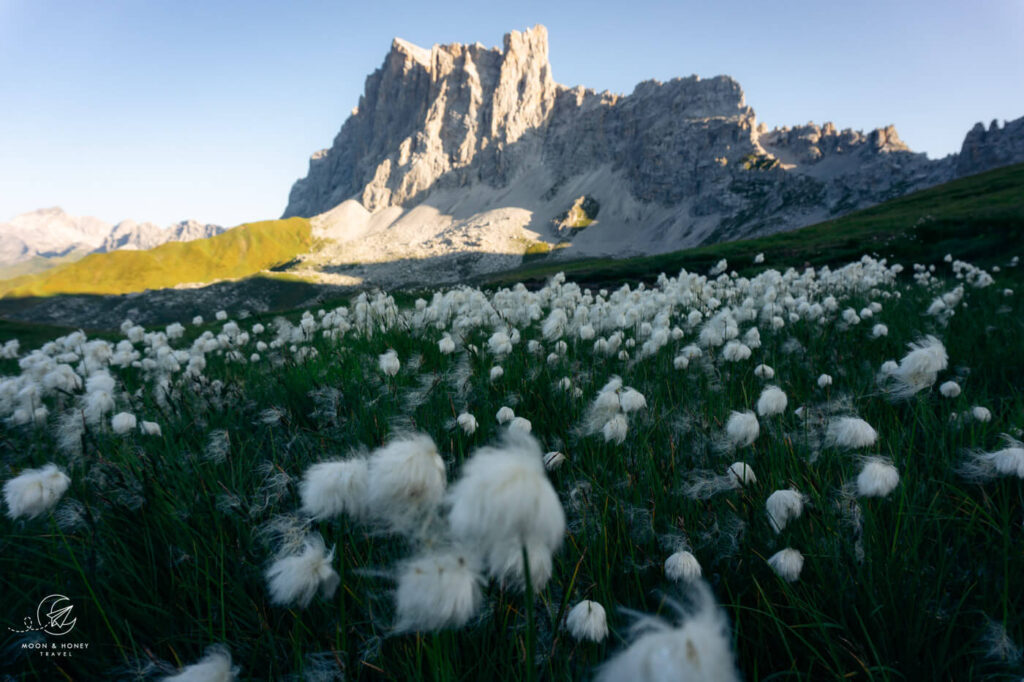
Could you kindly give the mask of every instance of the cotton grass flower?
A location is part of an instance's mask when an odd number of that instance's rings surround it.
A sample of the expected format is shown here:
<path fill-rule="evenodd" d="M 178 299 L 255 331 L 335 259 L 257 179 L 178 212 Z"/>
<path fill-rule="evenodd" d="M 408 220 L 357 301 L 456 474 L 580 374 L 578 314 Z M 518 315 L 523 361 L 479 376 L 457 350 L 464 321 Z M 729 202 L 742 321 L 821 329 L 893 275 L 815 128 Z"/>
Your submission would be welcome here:
<path fill-rule="evenodd" d="M 143 420 L 140 424 L 140 430 L 144 435 L 151 436 L 156 436 L 158 437 L 162 435 L 162 430 L 159 423 L 150 421 Z"/>
<path fill-rule="evenodd" d="M 498 380 L 504 376 L 504 369 L 500 366 L 493 366 L 490 371 L 490 381 L 494 382 Z"/>
<path fill-rule="evenodd" d="M 754 369 L 754 374 L 759 378 L 767 380 L 773 379 L 775 375 L 775 372 L 773 368 L 765 364 L 759 364 Z"/>
<path fill-rule="evenodd" d="M 516 416 L 508 425 L 509 431 L 516 431 L 529 434 L 532 430 L 532 424 L 528 419 Z"/>
<path fill-rule="evenodd" d="M 998 476 L 1013 476 L 1024 479 L 1024 444 L 1008 435 L 1002 434 L 1006 447 L 997 451 L 989 452 L 974 450 L 969 453 L 970 461 L 960 471 L 969 479 L 984 482 Z"/>
<path fill-rule="evenodd" d="M 475 417 L 471 414 L 467 412 L 464 412 L 459 414 L 456 420 L 458 425 L 466 435 L 473 435 L 478 427 L 478 423 Z"/>
<path fill-rule="evenodd" d="M 937 374 L 948 367 L 948 356 L 944 345 L 935 337 L 930 335 L 909 344 L 910 351 L 900 362 L 896 369 L 882 376 L 883 386 L 893 400 L 905 399 L 933 385 L 937 379 Z"/>
<path fill-rule="evenodd" d="M 567 458 L 562 452 L 556 451 L 545 453 L 543 460 L 546 471 L 553 471 L 561 467 L 565 462 Z"/>
<path fill-rule="evenodd" d="M 497 580 L 523 587 L 526 577 L 522 553 L 525 546 L 528 555 L 530 576 L 533 589 L 539 591 L 547 582 L 552 572 L 552 555 L 561 545 L 565 529 L 565 515 L 557 494 L 546 477 L 541 450 L 536 440 L 528 434 L 509 431 L 498 447 L 487 447 L 477 450 L 464 464 L 461 476 L 449 493 L 449 519 L 452 536 L 466 546 L 478 548 L 483 554 L 488 573 Z"/>
<path fill-rule="evenodd" d="M 453 353 L 455 349 L 455 343 L 451 336 L 446 333 L 438 343 L 439 350 L 442 354 L 447 355 Z"/>
<path fill-rule="evenodd" d="M 776 553 L 769 558 L 767 562 L 774 572 L 781 578 L 787 582 L 791 583 L 798 580 L 804 564 L 804 557 L 798 550 L 791 548 L 786 548 Z"/>
<path fill-rule="evenodd" d="M 959 396 L 961 392 L 961 387 L 956 381 L 946 381 L 939 386 L 939 391 L 942 396 L 948 398 L 955 398 Z"/>
<path fill-rule="evenodd" d="M 161 678 L 161 682 L 232 682 L 237 679 L 240 670 L 238 666 L 234 666 L 229 650 L 224 645 L 214 645 L 207 649 L 203 658 L 197 662 L 183 668 L 179 673 Z"/>
<path fill-rule="evenodd" d="M 674 553 L 667 558 L 664 565 L 665 576 L 670 580 L 689 583 L 699 579 L 702 575 L 702 569 L 697 558 L 689 551 L 683 550 Z"/>
<path fill-rule="evenodd" d="M 752 468 L 744 462 L 735 462 L 728 467 L 726 474 L 732 482 L 733 487 L 739 487 L 749 485 L 756 483 L 757 478 Z"/>
<path fill-rule="evenodd" d="M 367 502 L 368 510 L 372 516 L 384 522 L 395 531 L 403 533 L 412 532 L 424 526 L 443 500 L 446 486 L 445 466 L 432 439 L 427 434 L 412 434 L 399 437 L 371 453 L 368 460 L 367 483 Z"/>
<path fill-rule="evenodd" d="M 306 539 L 299 554 L 281 558 L 275 561 L 265 573 L 272 604 L 285 607 L 292 606 L 307 607 L 318 591 L 325 598 L 331 598 L 340 582 L 340 578 L 331 565 L 334 554 L 333 550 L 327 553 L 322 536 L 310 535 Z"/>
<path fill-rule="evenodd" d="M 496 412 L 496 419 L 499 425 L 503 425 L 512 421 L 516 416 L 511 407 L 503 406 Z"/>
<path fill-rule="evenodd" d="M 755 414 L 750 410 L 741 412 L 737 411 L 731 412 L 726 424 L 725 435 L 730 446 L 736 448 L 745 447 L 753 443 L 759 435 L 760 429 L 758 421 Z"/>
<path fill-rule="evenodd" d="M 888 335 L 888 327 L 884 324 L 878 323 L 873 326 L 872 331 L 872 338 L 879 338 L 884 337 Z"/>
<path fill-rule="evenodd" d="M 790 489 L 777 490 L 770 495 L 766 501 L 766 509 L 770 524 L 777 535 L 787 526 L 789 522 L 798 518 L 802 515 L 804 504 L 804 496 L 796 490 Z"/>
<path fill-rule="evenodd" d="M 738 341 L 733 340 L 726 343 L 722 353 L 724 360 L 731 362 L 739 362 L 750 358 L 752 351 L 748 346 Z"/>
<path fill-rule="evenodd" d="M 668 603 L 679 615 L 681 622 L 675 626 L 659 618 L 645 616 L 633 626 L 634 641 L 599 669 L 594 682 L 695 682 L 700 681 L 737 682 L 741 679 L 734 662 L 734 655 L 731 648 L 732 636 L 725 613 L 716 603 L 709 587 L 702 580 L 690 584 L 689 593 L 692 603 L 686 610 L 674 603 Z"/>
<path fill-rule="evenodd" d="M 479 559 L 464 551 L 448 550 L 423 555 L 406 562 L 400 571 L 395 599 L 397 616 L 395 630 L 399 632 L 430 631 L 463 627 L 478 611 L 482 601 L 482 578 Z"/>
<path fill-rule="evenodd" d="M 10 519 L 26 518 L 31 519 L 42 515 L 54 508 L 68 488 L 71 481 L 70 477 L 51 462 L 40 468 L 27 470 L 6 482 L 3 489 L 5 502 L 8 508 L 7 515 Z"/>
<path fill-rule="evenodd" d="M 866 460 L 856 480 L 857 494 L 862 497 L 886 497 L 897 487 L 900 478 L 898 470 L 890 463 L 883 458 L 873 457 Z"/>
<path fill-rule="evenodd" d="M 387 376 L 394 376 L 399 372 L 401 364 L 396 351 L 390 349 L 383 354 L 379 355 L 378 360 L 379 369 Z"/>
<path fill-rule="evenodd" d="M 601 430 L 606 442 L 613 442 L 617 444 L 623 443 L 628 433 L 628 422 L 626 417 L 623 413 L 619 413 L 612 416 L 603 426 Z"/>
<path fill-rule="evenodd" d="M 973 406 L 971 409 L 971 414 L 974 419 L 980 422 L 987 422 L 991 421 L 992 417 L 991 411 L 987 408 L 982 406 Z"/>
<path fill-rule="evenodd" d="M 346 513 L 356 518 L 362 517 L 367 509 L 368 464 L 366 459 L 358 457 L 353 459 L 320 462 L 307 469 L 299 488 L 303 511 L 318 520 L 328 519 Z"/>
<path fill-rule="evenodd" d="M 604 641 L 608 634 L 608 629 L 605 609 L 599 603 L 588 600 L 583 600 L 574 606 L 569 612 L 566 618 L 566 627 L 573 638 L 579 641 L 589 641 L 597 643 Z"/>
<path fill-rule="evenodd" d="M 763 417 L 776 415 L 784 412 L 788 403 L 786 393 L 776 386 L 772 385 L 764 388 L 757 402 L 756 409 L 758 415 Z"/>
<path fill-rule="evenodd" d="M 123 435 L 133 431 L 137 425 L 137 419 L 135 415 L 127 412 L 122 412 L 115 415 L 111 419 L 111 427 L 115 434 Z"/>
<path fill-rule="evenodd" d="M 821 388 L 827 388 L 833 384 L 833 379 L 831 375 L 824 373 L 818 376 L 817 385 Z"/>
<path fill-rule="evenodd" d="M 630 387 L 624 387 L 618 396 L 619 404 L 622 411 L 627 414 L 633 412 L 638 411 L 647 407 L 647 403 L 645 398 L 641 393 Z"/>
<path fill-rule="evenodd" d="M 839 417 L 830 421 L 827 428 L 825 438 L 826 445 L 843 449 L 858 449 L 874 445 L 877 439 L 877 432 L 864 420 L 854 417 Z"/>

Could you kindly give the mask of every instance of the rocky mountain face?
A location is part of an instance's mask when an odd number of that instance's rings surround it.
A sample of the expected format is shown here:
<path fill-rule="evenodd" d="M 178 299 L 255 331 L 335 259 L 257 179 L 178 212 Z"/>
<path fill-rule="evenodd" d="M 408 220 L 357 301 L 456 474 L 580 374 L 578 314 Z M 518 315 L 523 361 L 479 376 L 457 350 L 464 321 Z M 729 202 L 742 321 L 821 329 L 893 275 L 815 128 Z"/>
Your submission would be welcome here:
<path fill-rule="evenodd" d="M 118 250 L 144 250 L 153 248 L 167 242 L 180 241 L 191 241 L 210 237 L 223 232 L 225 228 L 216 225 L 200 223 L 194 220 L 185 220 L 163 228 L 151 223 L 137 223 L 131 220 L 125 220 L 115 225 L 96 252 L 106 252 Z"/>
<path fill-rule="evenodd" d="M 96 218 L 70 215 L 57 206 L 22 214 L 6 223 L 0 223 L 0 265 L 9 265 L 36 258 L 47 259 L 85 255 L 122 249 L 149 249 L 170 241 L 186 241 L 209 237 L 224 231 L 221 226 L 201 224 L 191 219 L 163 228 L 152 223 L 127 220 L 112 225 Z"/>
<path fill-rule="evenodd" d="M 960 155 L 933 161 L 908 149 L 892 126 L 865 133 L 814 124 L 770 130 L 758 122 L 738 83 L 726 76 L 642 82 L 627 96 L 559 85 L 552 76 L 545 28 L 507 33 L 502 49 L 471 45 L 435 45 L 428 51 L 396 38 L 382 66 L 367 78 L 364 94 L 330 147 L 312 155 L 308 175 L 294 184 L 283 216 L 315 216 L 320 235 L 337 246 L 306 260 L 319 271 L 389 258 L 443 261 L 454 253 L 519 255 L 538 244 L 568 256 L 650 253 L 792 229 L 986 168 L 1024 160 L 1024 118 L 987 131 L 978 126 L 968 136 Z M 567 240 L 559 219 L 584 195 L 600 207 L 598 218 Z M 507 265 L 506 260 L 487 258 L 486 268 Z"/>

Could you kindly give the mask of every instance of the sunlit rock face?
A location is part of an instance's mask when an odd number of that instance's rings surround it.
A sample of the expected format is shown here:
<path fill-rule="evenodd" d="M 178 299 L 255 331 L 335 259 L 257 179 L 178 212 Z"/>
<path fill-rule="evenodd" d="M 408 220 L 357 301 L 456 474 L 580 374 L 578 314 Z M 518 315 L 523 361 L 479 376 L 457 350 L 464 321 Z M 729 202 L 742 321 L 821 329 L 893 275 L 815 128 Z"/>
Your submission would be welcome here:
<path fill-rule="evenodd" d="M 651 253 L 796 228 L 966 174 L 1024 159 L 1024 118 L 995 130 L 974 129 L 967 137 L 963 154 L 936 161 L 910 151 L 891 125 L 865 133 L 823 124 L 770 129 L 758 122 L 738 83 L 725 75 L 703 80 L 697 76 L 639 83 L 629 96 L 562 86 L 553 79 L 545 27 L 506 34 L 502 48 L 455 44 L 421 48 L 396 38 L 382 66 L 367 78 L 363 96 L 330 147 L 313 155 L 308 175 L 294 184 L 284 216 L 317 216 L 351 199 L 372 214 L 396 208 L 408 210 L 425 202 L 456 221 L 493 210 L 521 209 L 530 216 L 515 223 L 532 231 L 521 238 L 565 241 L 557 220 L 584 194 L 602 205 L 596 225 L 575 235 L 567 255 Z M 431 221 L 425 222 L 425 240 L 438 235 Z M 452 252 L 466 245 L 447 237 Z"/>

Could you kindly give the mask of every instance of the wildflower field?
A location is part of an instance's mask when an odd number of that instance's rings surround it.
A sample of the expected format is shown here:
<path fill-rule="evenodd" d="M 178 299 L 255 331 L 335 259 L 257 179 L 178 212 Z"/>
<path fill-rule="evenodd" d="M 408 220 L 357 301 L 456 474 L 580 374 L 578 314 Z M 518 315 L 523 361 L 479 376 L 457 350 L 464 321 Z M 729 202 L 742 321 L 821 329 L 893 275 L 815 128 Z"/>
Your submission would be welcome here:
<path fill-rule="evenodd" d="M 922 265 L 864 258 L 830 267 L 792 269 L 748 253 L 740 276 L 724 260 L 709 271 L 664 274 L 653 284 L 586 288 L 556 275 L 542 288 L 444 289 L 402 306 L 383 293 L 362 294 L 341 306 L 282 317 L 205 320 L 148 330 L 126 321 L 117 340 L 94 340 L 76 332 L 32 348 L 8 341 L 0 361 L 0 478 L 5 488 L 0 527 L 0 665 L 13 679 L 516 680 L 1021 679 L 1024 587 L 1024 281 L 1013 246 L 982 268 L 950 257 Z M 55 636 L 32 622 L 43 598 L 56 593 L 73 606 L 74 628 Z M 87 643 L 67 657 L 48 657 L 33 644 Z"/>

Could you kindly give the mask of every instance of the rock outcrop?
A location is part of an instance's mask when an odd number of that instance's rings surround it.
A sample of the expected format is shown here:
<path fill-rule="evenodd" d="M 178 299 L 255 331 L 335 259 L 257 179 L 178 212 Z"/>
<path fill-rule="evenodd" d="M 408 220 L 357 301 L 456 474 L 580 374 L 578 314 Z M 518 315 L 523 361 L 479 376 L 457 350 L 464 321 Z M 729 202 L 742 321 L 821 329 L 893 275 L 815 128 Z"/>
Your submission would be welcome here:
<path fill-rule="evenodd" d="M 294 184 L 284 216 L 320 216 L 321 236 L 346 244 L 308 260 L 322 266 L 335 261 L 365 262 L 380 253 L 417 260 L 473 251 L 511 252 L 514 242 L 567 241 L 557 218 L 580 195 L 592 197 L 602 208 L 595 225 L 574 235 L 562 255 L 649 253 L 796 228 L 963 175 L 1024 159 L 1024 118 L 999 128 L 972 130 L 959 157 L 933 160 L 909 150 L 891 125 L 865 133 L 823 124 L 769 130 L 755 118 L 738 83 L 727 76 L 678 78 L 668 82 L 644 81 L 627 96 L 563 86 L 553 81 L 544 27 L 506 34 L 502 49 L 471 45 L 435 45 L 428 51 L 396 38 L 382 66 L 367 78 L 364 95 L 330 147 L 311 158 L 308 175 Z"/>
<path fill-rule="evenodd" d="M 1024 117 L 1005 123 L 1001 129 L 997 121 L 993 120 L 987 130 L 979 121 L 965 138 L 960 152 L 956 159 L 955 170 L 958 177 L 974 174 L 992 168 L 1019 162 L 1024 159 Z"/>

